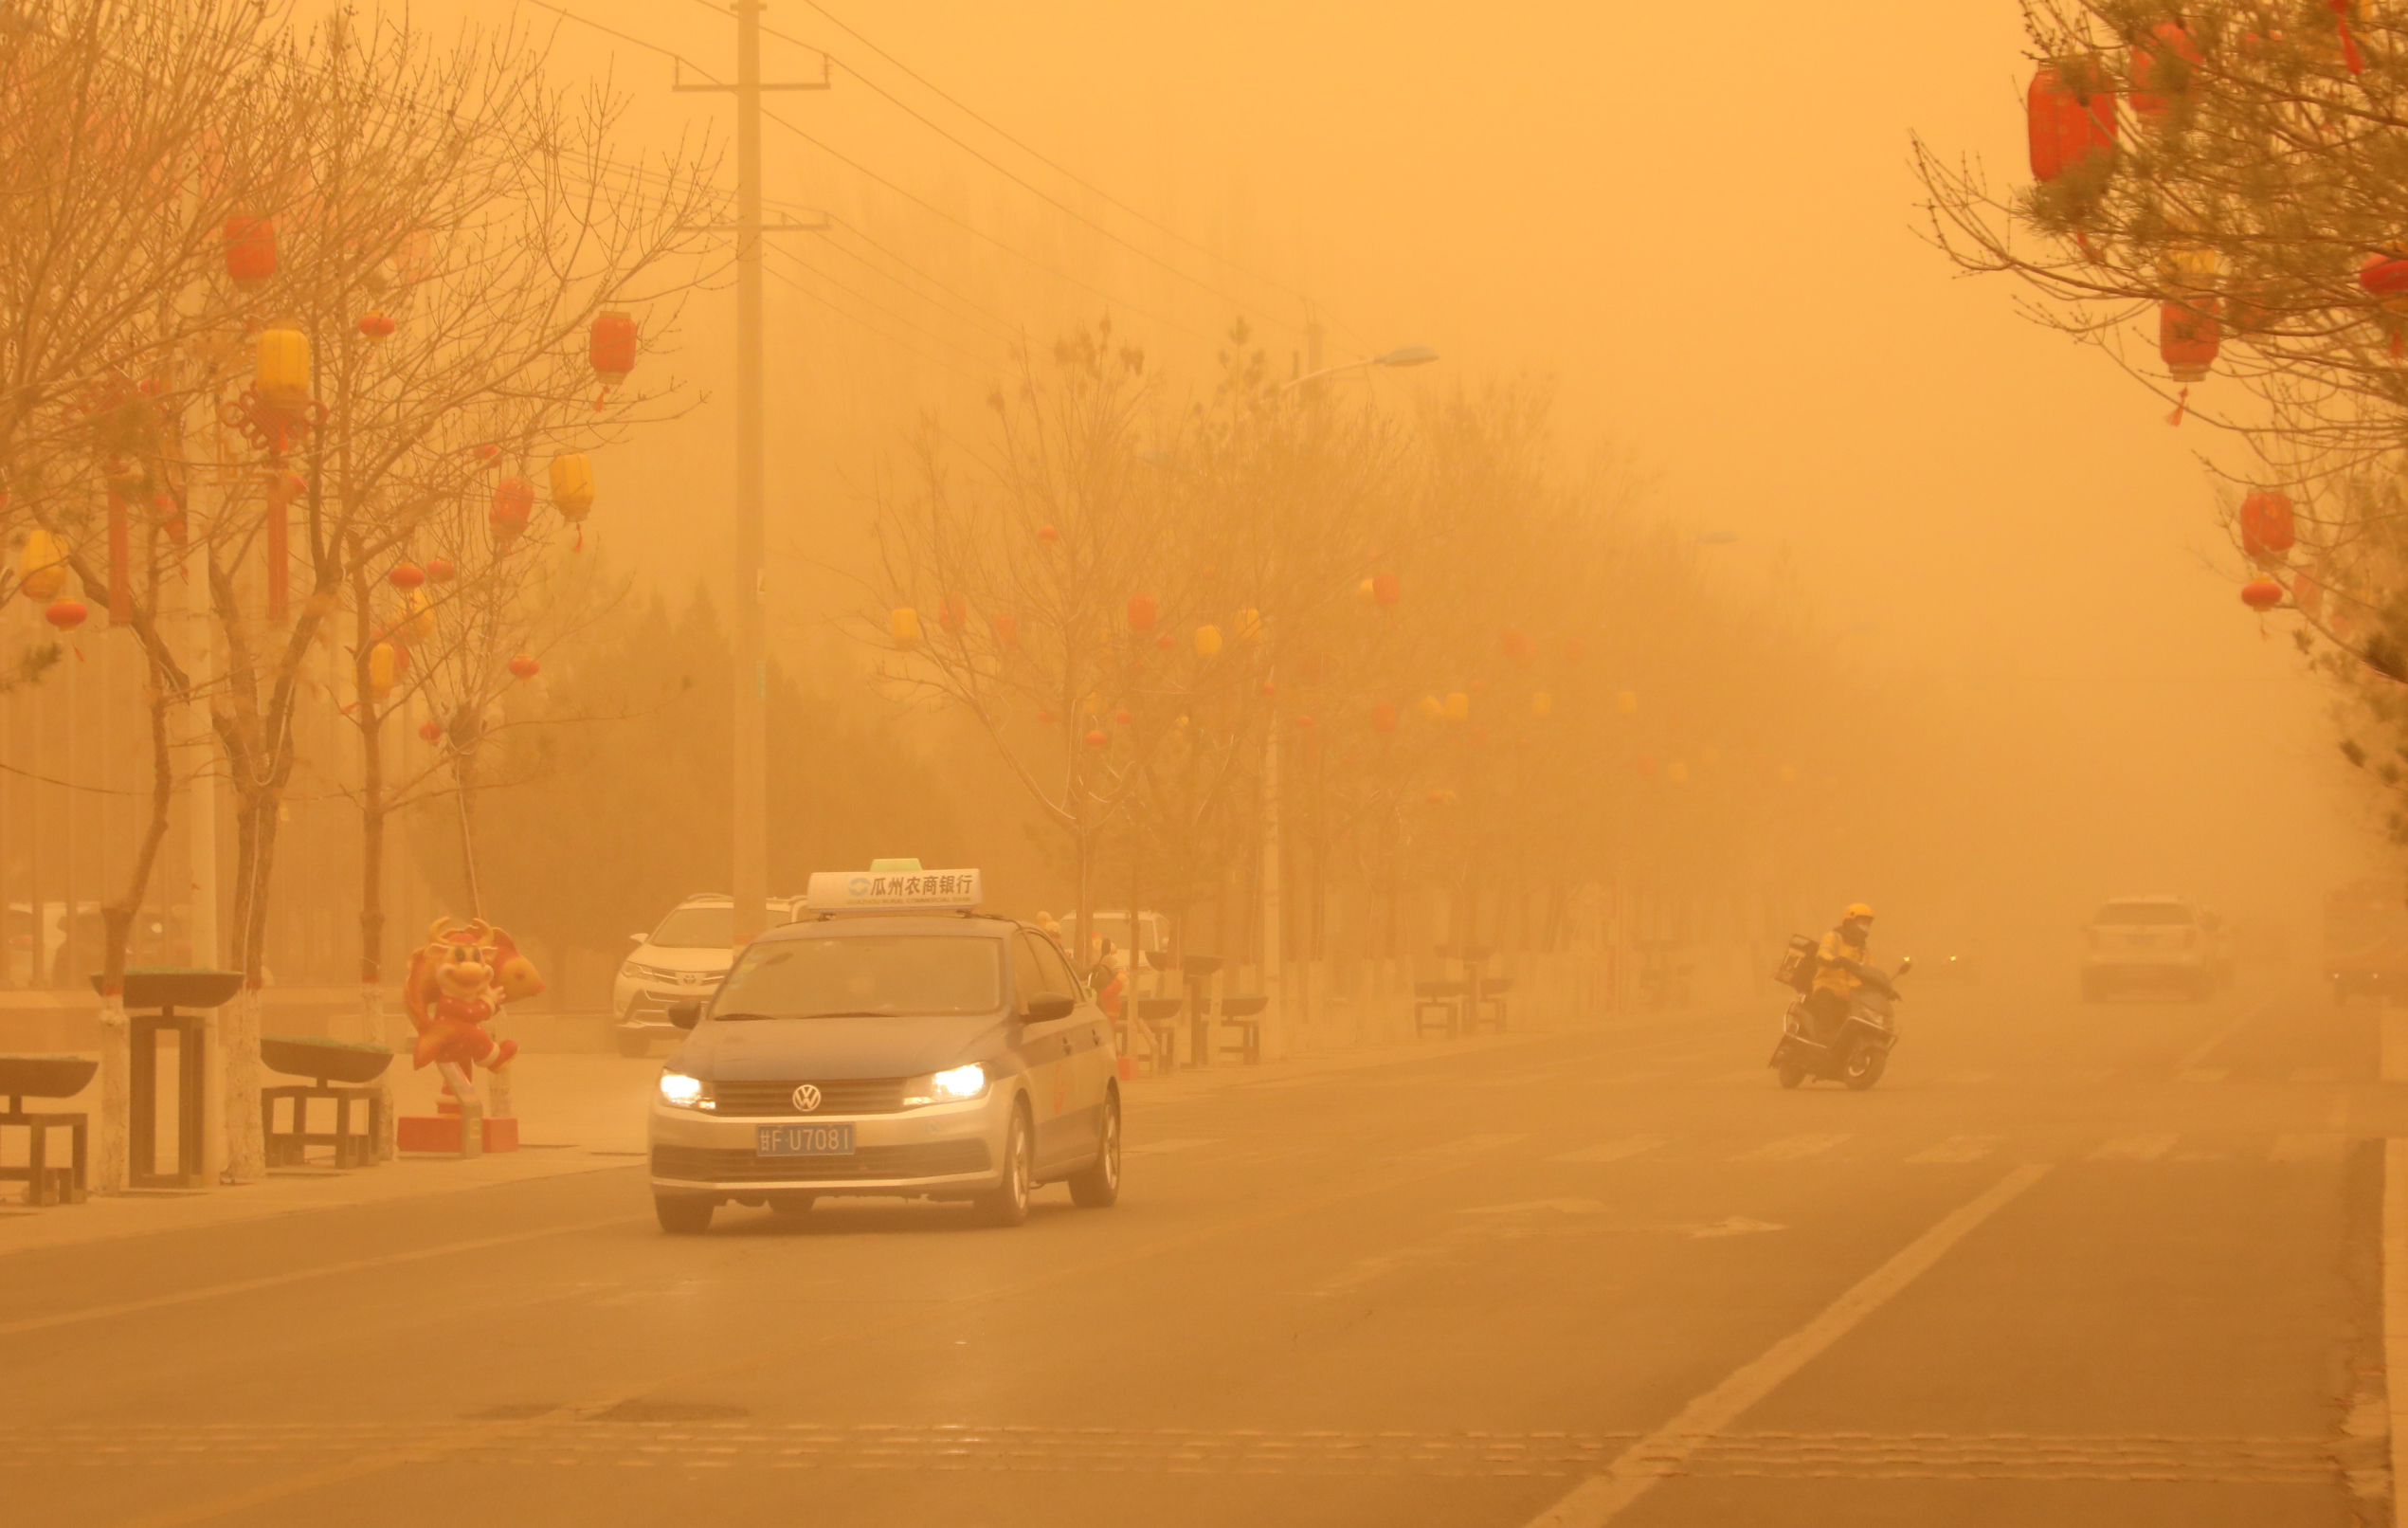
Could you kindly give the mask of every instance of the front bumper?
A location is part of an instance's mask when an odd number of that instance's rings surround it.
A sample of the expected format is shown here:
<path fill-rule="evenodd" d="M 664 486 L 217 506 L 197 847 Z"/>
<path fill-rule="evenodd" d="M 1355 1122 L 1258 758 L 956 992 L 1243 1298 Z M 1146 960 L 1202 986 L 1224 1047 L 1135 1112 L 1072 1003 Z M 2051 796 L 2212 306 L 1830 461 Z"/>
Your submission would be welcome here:
<path fill-rule="evenodd" d="M 1015 1091 L 1001 1081 L 981 1099 L 889 1114 L 730 1116 L 653 1104 L 648 1132 L 651 1180 L 655 1192 L 745 1200 L 789 1193 L 968 1197 L 997 1186 Z M 804 1122 L 852 1124 L 855 1151 L 850 1156 L 758 1156 L 757 1126 Z"/>
<path fill-rule="evenodd" d="M 678 1032 L 667 1017 L 668 1008 L 678 1003 L 708 1001 L 719 983 L 716 977 L 691 985 L 664 983 L 647 979 L 630 979 L 623 976 L 614 981 L 613 1010 L 618 1016 L 616 1027 L 622 1030 L 661 1033 Z"/>

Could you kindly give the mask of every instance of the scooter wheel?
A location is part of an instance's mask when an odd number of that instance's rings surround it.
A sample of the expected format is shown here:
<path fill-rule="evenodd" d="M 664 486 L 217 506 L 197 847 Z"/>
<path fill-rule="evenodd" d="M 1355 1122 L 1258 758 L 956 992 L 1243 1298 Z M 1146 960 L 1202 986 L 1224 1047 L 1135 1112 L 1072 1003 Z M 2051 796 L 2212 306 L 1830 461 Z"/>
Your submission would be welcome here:
<path fill-rule="evenodd" d="M 1806 1076 L 1803 1068 L 1793 1064 L 1782 1065 L 1778 1070 L 1778 1080 L 1781 1087 L 1784 1089 L 1795 1089 L 1801 1086 Z"/>

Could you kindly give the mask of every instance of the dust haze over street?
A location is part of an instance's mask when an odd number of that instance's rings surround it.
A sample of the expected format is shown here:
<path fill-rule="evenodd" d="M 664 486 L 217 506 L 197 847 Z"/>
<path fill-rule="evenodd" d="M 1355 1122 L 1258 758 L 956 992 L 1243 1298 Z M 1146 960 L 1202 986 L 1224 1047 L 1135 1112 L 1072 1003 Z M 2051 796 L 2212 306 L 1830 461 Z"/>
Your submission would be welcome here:
<path fill-rule="evenodd" d="M 2408 0 L 1979 0 L 1921 14 L 1867 0 L 1812 8 L 894 2 L 0 0 L 0 1519 L 62 1528 L 759 1523 L 1527 1528 L 2397 1525 L 2407 1446 L 2408 1077 Z"/>

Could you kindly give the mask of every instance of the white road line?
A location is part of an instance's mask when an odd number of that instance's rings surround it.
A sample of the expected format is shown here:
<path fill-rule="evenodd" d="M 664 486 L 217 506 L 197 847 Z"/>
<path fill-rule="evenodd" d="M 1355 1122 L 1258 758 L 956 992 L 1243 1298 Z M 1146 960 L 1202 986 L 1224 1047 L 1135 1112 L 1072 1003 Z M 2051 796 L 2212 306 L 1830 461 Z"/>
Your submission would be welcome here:
<path fill-rule="evenodd" d="M 1123 1153 L 1124 1156 L 1141 1156 L 1160 1155 L 1217 1144 L 1217 1138 L 1183 1138 L 1125 1146 Z"/>
<path fill-rule="evenodd" d="M 1512 1145 L 1530 1138 L 1526 1133 L 1474 1135 L 1440 1143 L 1436 1143 L 1403 1154 L 1410 1158 L 1430 1158 L 1476 1154 Z"/>
<path fill-rule="evenodd" d="M 1659 1480 L 1680 1472 L 1692 1455 L 1937 1263 L 1950 1249 L 2048 1173 L 2045 1163 L 2021 1166 L 1931 1227 L 1805 1324 L 1692 1402 L 1661 1427 L 1627 1448 L 1603 1474 L 1587 1480 L 1530 1523 L 1530 1528 L 1601 1528 L 1627 1509 Z"/>
<path fill-rule="evenodd" d="M 2176 1063 L 2177 1073 L 2197 1067 L 2204 1059 L 2253 1019 L 2269 1010 L 2273 1006 L 2270 1004 L 2244 1010 Z"/>
<path fill-rule="evenodd" d="M 2165 1155 L 2181 1138 L 2177 1134 L 2144 1134 L 2109 1139 L 2089 1155 L 2088 1161 L 2153 1161 Z"/>
<path fill-rule="evenodd" d="M 1637 1135 L 1555 1155 L 1548 1160 L 1566 1163 L 1600 1163 L 1616 1161 L 1653 1151 L 1666 1144 L 1664 1137 L 1649 1135 Z"/>
<path fill-rule="evenodd" d="M 2408 1481 L 2408 1139 L 2391 1138 L 2385 1141 L 2382 1218 L 2381 1222 L 2383 1339 L 2386 1362 L 2390 1431 L 2390 1459 L 2395 1493 L 2400 1481 Z"/>
<path fill-rule="evenodd" d="M 1991 1154 L 2002 1142 L 2002 1136 L 1953 1136 L 1906 1158 L 1909 1163 L 1962 1163 L 1979 1159 Z"/>
<path fill-rule="evenodd" d="M 1807 1134 L 1778 1138 L 1728 1159 L 1733 1161 L 1758 1161 L 1789 1160 L 1820 1154 L 1853 1137 L 1851 1133 Z"/>
<path fill-rule="evenodd" d="M 2230 1075 L 2228 1068 L 2202 1068 L 2193 1067 L 2180 1070 L 2177 1074 L 2177 1081 L 2186 1083 L 2213 1083 L 2222 1082 Z"/>
<path fill-rule="evenodd" d="M 110 1319 L 200 1301 L 230 1297 L 321 1278 L 370 1271 L 404 1263 L 447 1258 L 540 1239 L 632 1224 L 636 1217 L 624 1213 L 610 1217 L 385 1254 L 372 1258 L 332 1264 L 202 1287 L 177 1290 L 154 1296 L 46 1316 L 0 1323 L 0 1337 L 97 1319 Z"/>
<path fill-rule="evenodd" d="M 2345 1153 L 2345 1137 L 2336 1133 L 2320 1132 L 2280 1135 L 2275 1137 L 2271 1154 L 2271 1160 L 2282 1162 L 2329 1162 L 2341 1160 Z"/>

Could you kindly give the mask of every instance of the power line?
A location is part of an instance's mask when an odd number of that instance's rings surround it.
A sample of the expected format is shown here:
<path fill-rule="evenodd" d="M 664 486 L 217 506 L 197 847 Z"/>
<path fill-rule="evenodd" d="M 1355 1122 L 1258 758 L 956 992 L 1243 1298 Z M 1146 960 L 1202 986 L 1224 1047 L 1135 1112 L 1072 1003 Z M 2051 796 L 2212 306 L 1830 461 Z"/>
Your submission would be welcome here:
<path fill-rule="evenodd" d="M 948 361 L 929 355 L 917 347 L 898 338 L 788 276 L 772 271 L 771 275 L 783 284 L 860 325 L 873 335 L 930 364 L 977 385 L 988 386 L 992 379 L 979 377 Z"/>
<path fill-rule="evenodd" d="M 951 287 L 904 262 L 898 262 L 971 310 L 971 314 L 959 313 L 939 303 L 933 297 L 913 286 L 877 262 L 839 241 L 828 240 L 825 246 L 860 264 L 865 269 L 898 287 L 901 291 L 948 316 L 1008 343 L 1016 337 L 1010 322 Z M 837 224 L 847 232 L 861 237 L 849 224 Z M 863 242 L 885 254 L 882 247 L 864 238 Z"/>
<path fill-rule="evenodd" d="M 858 290 L 837 280 L 788 248 L 780 247 L 775 251 L 801 268 L 883 316 L 976 362 L 985 362 L 985 357 L 886 307 Z"/>

